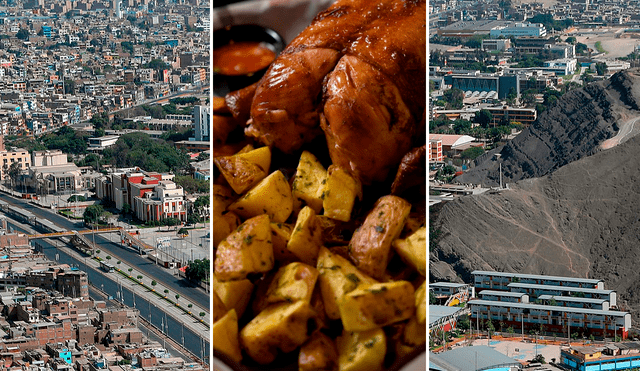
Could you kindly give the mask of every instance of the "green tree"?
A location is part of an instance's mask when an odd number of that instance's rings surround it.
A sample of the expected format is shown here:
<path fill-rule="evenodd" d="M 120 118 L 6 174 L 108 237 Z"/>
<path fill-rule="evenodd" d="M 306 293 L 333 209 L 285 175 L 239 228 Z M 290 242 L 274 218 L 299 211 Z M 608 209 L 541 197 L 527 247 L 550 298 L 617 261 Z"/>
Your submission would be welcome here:
<path fill-rule="evenodd" d="M 174 182 L 179 185 L 188 193 L 205 193 L 209 191 L 209 180 L 200 180 L 196 179 L 189 175 L 179 176 L 178 175 L 174 177 Z"/>
<path fill-rule="evenodd" d="M 490 111 L 485 109 L 482 109 L 476 113 L 474 117 L 474 122 L 478 123 L 481 127 L 486 128 L 488 128 L 490 124 L 493 120 L 493 116 L 491 112 Z"/>
<path fill-rule="evenodd" d="M 21 40 L 28 40 L 29 38 L 29 31 L 25 29 L 20 28 L 18 32 L 16 33 L 16 37 Z"/>
<path fill-rule="evenodd" d="M 177 232 L 178 235 L 188 235 L 189 233 L 188 229 L 186 228 L 180 228 Z"/>
<path fill-rule="evenodd" d="M 12 185 L 16 185 L 17 181 L 20 176 L 22 170 L 19 162 L 12 162 L 8 169 L 8 174 L 11 180 Z"/>
<path fill-rule="evenodd" d="M 493 323 L 490 319 L 487 319 L 486 324 L 486 328 L 488 332 L 489 338 L 490 336 L 491 338 L 495 331 L 495 327 Z"/>
<path fill-rule="evenodd" d="M 464 92 L 460 89 L 456 88 L 452 88 L 447 90 L 443 94 L 443 98 L 447 104 L 446 109 L 461 109 L 463 106 Z"/>
<path fill-rule="evenodd" d="M 464 315 L 459 318 L 457 325 L 458 328 L 462 330 L 467 330 L 471 327 L 469 315 Z"/>
<path fill-rule="evenodd" d="M 121 46 L 123 50 L 128 52 L 131 54 L 135 53 L 134 52 L 134 50 L 133 43 L 129 41 L 122 41 L 121 44 Z"/>
<path fill-rule="evenodd" d="M 484 148 L 480 147 L 472 147 L 465 150 L 461 153 L 461 158 L 464 160 L 473 160 L 485 152 Z"/>
<path fill-rule="evenodd" d="M 210 158 L 210 154 L 206 152 L 201 152 L 198 154 L 197 161 L 201 161 L 208 160 Z"/>
<path fill-rule="evenodd" d="M 462 119 L 458 119 L 454 121 L 453 125 L 453 129 L 456 134 L 461 134 L 468 133 L 470 130 L 472 125 L 470 121 Z"/>
<path fill-rule="evenodd" d="M 583 54 L 589 50 L 588 46 L 585 44 L 581 43 L 577 43 L 575 47 L 576 51 L 576 54 Z"/>
<path fill-rule="evenodd" d="M 208 281 L 210 273 L 210 259 L 197 259 L 192 262 L 190 262 L 185 271 L 186 278 L 191 281 L 197 282 L 200 281 Z"/>
<path fill-rule="evenodd" d="M 124 203 L 122 209 L 122 214 L 130 214 L 132 211 L 131 205 L 127 203 Z"/>
<path fill-rule="evenodd" d="M 597 62 L 595 65 L 596 71 L 599 76 L 605 76 L 608 70 L 606 63 L 602 62 Z"/>
<path fill-rule="evenodd" d="M 104 208 L 100 205 L 91 205 L 86 207 L 84 213 L 83 212 L 83 217 L 85 224 L 93 224 L 97 223 L 100 219 L 101 216 L 104 212 Z"/>
<path fill-rule="evenodd" d="M 202 222 L 202 218 L 199 214 L 195 213 L 190 213 L 187 218 L 187 222 L 190 224 L 196 224 Z"/>
<path fill-rule="evenodd" d="M 64 90 L 65 94 L 75 94 L 75 91 L 76 85 L 74 80 L 66 79 L 64 81 Z"/>
<path fill-rule="evenodd" d="M 429 291 L 429 305 L 435 305 L 437 303 L 437 299 L 435 295 L 432 291 Z"/>
<path fill-rule="evenodd" d="M 180 223 L 178 219 L 170 217 L 171 218 L 167 218 L 163 219 L 163 225 L 170 226 L 175 226 L 179 224 Z"/>
<path fill-rule="evenodd" d="M 565 41 L 566 42 L 570 44 L 571 44 L 575 45 L 577 41 L 576 37 L 572 36 L 568 37 L 567 38 Z"/>

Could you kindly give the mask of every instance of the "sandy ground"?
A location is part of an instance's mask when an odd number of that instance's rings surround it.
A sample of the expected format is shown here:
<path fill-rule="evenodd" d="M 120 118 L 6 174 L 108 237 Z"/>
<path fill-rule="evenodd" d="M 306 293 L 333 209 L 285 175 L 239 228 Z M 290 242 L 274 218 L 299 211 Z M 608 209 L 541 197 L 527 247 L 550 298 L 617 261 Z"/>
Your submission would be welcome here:
<path fill-rule="evenodd" d="M 595 45 L 599 40 L 603 48 L 607 53 L 605 58 L 612 58 L 624 57 L 633 52 L 635 46 L 640 44 L 640 40 L 629 38 L 617 38 L 616 35 L 622 34 L 623 28 L 604 28 L 602 29 L 578 29 L 571 33 L 571 35 L 575 36 L 577 41 L 586 45 L 590 48 L 596 51 Z M 564 35 L 562 38 L 568 37 L 568 35 Z"/>

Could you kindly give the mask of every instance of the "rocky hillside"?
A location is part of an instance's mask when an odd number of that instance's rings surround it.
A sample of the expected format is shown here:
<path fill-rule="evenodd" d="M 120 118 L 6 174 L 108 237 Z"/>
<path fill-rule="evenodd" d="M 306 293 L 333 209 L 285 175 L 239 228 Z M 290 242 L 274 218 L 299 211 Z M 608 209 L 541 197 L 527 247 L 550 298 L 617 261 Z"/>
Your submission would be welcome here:
<path fill-rule="evenodd" d="M 606 150 L 598 149 L 602 141 L 616 133 L 619 120 L 628 120 L 640 115 L 637 111 L 639 94 L 636 74 L 627 72 L 617 75 L 611 80 L 572 94 L 582 100 L 584 109 L 565 99 L 546 116 L 564 117 L 553 125 L 531 129 L 513 145 L 503 148 L 503 165 L 512 179 L 523 179 L 510 185 L 510 189 L 494 193 L 462 197 L 444 204 L 432 214 L 434 230 L 439 230 L 437 243 L 430 253 L 430 280 L 468 281 L 472 270 L 481 269 L 528 273 L 604 278 L 606 288 L 617 290 L 623 308 L 632 312 L 635 321 L 640 318 L 640 271 L 637 267 L 640 256 L 639 241 L 640 231 L 640 136 L 629 136 L 618 145 Z M 527 163 L 532 170 L 522 171 Z M 484 171 L 492 171 L 493 167 L 486 166 Z M 568 109 L 561 109 L 562 104 L 566 104 Z"/>
<path fill-rule="evenodd" d="M 571 162 L 592 154 L 598 151 L 602 143 L 616 134 L 620 126 L 636 116 L 640 116 L 638 109 L 640 100 L 640 70 L 628 70 L 616 74 L 611 79 L 592 84 L 569 92 L 559 99 L 555 106 L 542 113 L 536 122 L 506 145 L 489 153 L 478 160 L 475 168 L 458 178 L 458 182 L 491 185 L 497 185 L 499 181 L 499 164 L 502 163 L 503 179 L 507 183 L 523 179 L 539 177 L 547 174 Z M 500 158 L 492 155 L 499 152 Z"/>

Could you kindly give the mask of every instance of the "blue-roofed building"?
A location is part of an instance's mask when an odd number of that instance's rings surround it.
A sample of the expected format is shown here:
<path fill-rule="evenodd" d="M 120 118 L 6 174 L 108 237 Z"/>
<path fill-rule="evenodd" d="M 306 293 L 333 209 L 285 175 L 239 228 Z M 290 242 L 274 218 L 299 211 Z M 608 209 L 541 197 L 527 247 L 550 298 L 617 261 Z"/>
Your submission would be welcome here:
<path fill-rule="evenodd" d="M 561 349 L 561 355 L 560 364 L 566 369 L 581 371 L 630 370 L 640 368 L 640 343 L 636 342 L 622 342 L 624 343 L 607 344 L 600 346 L 570 347 Z"/>
<path fill-rule="evenodd" d="M 432 353 L 429 354 L 429 370 L 464 371 L 511 371 L 518 370 L 523 366 L 520 362 L 503 354 L 488 346 L 472 346 L 470 347 L 462 347 L 438 354 Z"/>
<path fill-rule="evenodd" d="M 43 25 L 42 27 L 43 35 L 48 39 L 50 39 L 52 35 L 52 27 L 49 25 Z"/>

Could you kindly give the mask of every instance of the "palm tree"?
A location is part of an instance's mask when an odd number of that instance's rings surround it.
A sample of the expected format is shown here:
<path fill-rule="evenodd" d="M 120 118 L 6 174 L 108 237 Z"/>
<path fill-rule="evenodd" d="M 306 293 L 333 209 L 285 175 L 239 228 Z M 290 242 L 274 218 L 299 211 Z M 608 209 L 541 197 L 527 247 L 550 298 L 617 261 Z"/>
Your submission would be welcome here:
<path fill-rule="evenodd" d="M 180 294 L 176 294 L 175 296 L 176 300 L 176 305 L 179 306 L 179 302 Z"/>
<path fill-rule="evenodd" d="M 155 291 L 155 287 L 157 284 L 158 283 L 154 280 L 152 280 L 151 284 L 153 288 L 152 291 Z"/>
<path fill-rule="evenodd" d="M 164 297 L 166 298 L 169 292 L 169 290 L 167 289 L 164 290 L 165 296 Z"/>
<path fill-rule="evenodd" d="M 133 269 L 134 268 L 130 268 L 128 269 L 129 275 L 129 277 L 131 277 L 131 273 Z"/>

